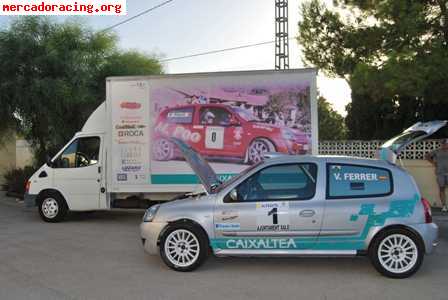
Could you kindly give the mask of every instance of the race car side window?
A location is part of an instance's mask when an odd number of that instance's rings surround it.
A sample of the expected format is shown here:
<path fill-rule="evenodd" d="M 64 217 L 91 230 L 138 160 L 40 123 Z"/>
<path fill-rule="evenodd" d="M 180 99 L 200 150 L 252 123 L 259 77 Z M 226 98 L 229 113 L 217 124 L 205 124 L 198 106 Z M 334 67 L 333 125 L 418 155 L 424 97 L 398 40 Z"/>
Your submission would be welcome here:
<path fill-rule="evenodd" d="M 356 198 L 377 197 L 390 195 L 393 191 L 393 180 L 391 172 L 387 169 L 378 167 L 349 164 L 327 164 L 327 199 L 350 198 Z"/>
<path fill-rule="evenodd" d="M 226 126 L 230 125 L 231 121 L 231 115 L 229 111 L 227 109 L 219 107 L 205 107 L 200 109 L 200 114 L 199 112 L 200 119 L 200 123 L 204 125 L 225 126 Z"/>
<path fill-rule="evenodd" d="M 168 112 L 166 118 L 168 123 L 181 124 L 191 124 L 193 119 L 193 114 L 194 108 L 192 107 L 187 107 L 189 108 L 185 108 L 173 109 Z"/>
<path fill-rule="evenodd" d="M 244 181 L 237 188 L 238 202 L 269 201 L 305 200 L 310 199 L 314 196 L 316 188 L 317 165 L 312 163 L 305 163 L 301 164 L 284 164 L 268 167 L 261 170 Z"/>

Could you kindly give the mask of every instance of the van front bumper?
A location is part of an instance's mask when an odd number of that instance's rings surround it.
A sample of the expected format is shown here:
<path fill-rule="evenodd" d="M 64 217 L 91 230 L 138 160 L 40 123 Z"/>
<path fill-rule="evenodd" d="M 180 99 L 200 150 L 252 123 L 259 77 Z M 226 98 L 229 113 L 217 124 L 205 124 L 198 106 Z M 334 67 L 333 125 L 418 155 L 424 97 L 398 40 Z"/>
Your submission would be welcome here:
<path fill-rule="evenodd" d="M 37 195 L 29 194 L 30 193 L 25 193 L 24 195 L 24 199 L 25 207 L 32 207 L 36 206 L 36 201 Z"/>
<path fill-rule="evenodd" d="M 159 254 L 159 240 L 162 230 L 166 227 L 167 223 L 163 222 L 141 222 L 140 229 L 141 237 L 144 249 L 146 252 L 152 255 L 156 255 Z"/>

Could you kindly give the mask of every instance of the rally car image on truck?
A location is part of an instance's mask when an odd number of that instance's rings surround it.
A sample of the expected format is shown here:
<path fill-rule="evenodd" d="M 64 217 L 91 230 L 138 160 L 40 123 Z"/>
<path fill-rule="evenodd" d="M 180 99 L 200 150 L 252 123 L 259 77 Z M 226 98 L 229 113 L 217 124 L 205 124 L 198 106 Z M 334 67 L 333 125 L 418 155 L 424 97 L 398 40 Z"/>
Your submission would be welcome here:
<path fill-rule="evenodd" d="M 252 164 L 261 161 L 265 153 L 272 152 L 277 152 L 289 154 L 306 154 L 309 149 L 309 138 L 299 130 L 282 125 L 274 124 L 259 119 L 249 110 L 239 107 L 220 104 L 189 104 L 166 109 L 161 112 L 156 123 L 153 135 L 153 159 L 161 161 L 166 161 L 182 157 L 170 139 L 172 137 L 180 139 L 188 144 L 200 154 L 210 159 L 227 160 L 237 160 Z"/>
<path fill-rule="evenodd" d="M 147 210 L 140 228 L 144 249 L 151 254 L 159 254 L 168 267 L 178 271 L 192 271 L 202 264 L 211 250 L 215 256 L 345 256 L 364 255 L 369 256 L 375 268 L 383 275 L 395 278 L 409 277 L 417 271 L 423 262 L 424 254 L 431 253 L 438 240 L 438 226 L 432 222 L 430 203 L 421 194 L 412 176 L 402 168 L 392 163 L 401 150 L 411 143 L 424 138 L 446 125 L 446 120 L 424 123 L 418 123 L 384 144 L 379 152 L 380 159 L 370 159 L 336 156 L 306 156 L 275 154 L 268 154 L 266 159 L 249 167 L 228 181 L 221 183 L 210 165 L 192 148 L 179 139 L 173 139 L 203 184 L 206 192 L 194 195 L 190 194 L 179 200 L 153 206 Z"/>

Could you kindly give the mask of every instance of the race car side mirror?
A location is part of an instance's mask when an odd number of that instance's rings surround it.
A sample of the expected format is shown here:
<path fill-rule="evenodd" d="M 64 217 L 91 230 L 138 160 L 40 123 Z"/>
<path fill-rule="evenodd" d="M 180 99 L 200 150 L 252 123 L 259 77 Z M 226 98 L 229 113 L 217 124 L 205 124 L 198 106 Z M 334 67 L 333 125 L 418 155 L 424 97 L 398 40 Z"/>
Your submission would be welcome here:
<path fill-rule="evenodd" d="M 231 190 L 231 191 L 229 195 L 232 202 L 237 202 L 238 200 L 238 193 L 236 189 L 235 189 Z"/>

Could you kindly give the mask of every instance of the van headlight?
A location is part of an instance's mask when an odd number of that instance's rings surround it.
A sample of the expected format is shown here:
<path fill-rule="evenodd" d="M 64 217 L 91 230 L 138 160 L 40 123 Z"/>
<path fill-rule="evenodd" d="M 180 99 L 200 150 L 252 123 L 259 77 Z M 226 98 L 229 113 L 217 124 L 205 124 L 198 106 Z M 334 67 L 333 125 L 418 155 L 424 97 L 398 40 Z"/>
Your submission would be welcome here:
<path fill-rule="evenodd" d="M 159 204 L 156 204 L 147 209 L 145 213 L 143 218 L 143 222 L 152 222 L 160 206 Z"/>

